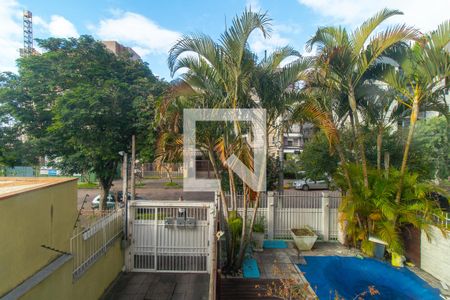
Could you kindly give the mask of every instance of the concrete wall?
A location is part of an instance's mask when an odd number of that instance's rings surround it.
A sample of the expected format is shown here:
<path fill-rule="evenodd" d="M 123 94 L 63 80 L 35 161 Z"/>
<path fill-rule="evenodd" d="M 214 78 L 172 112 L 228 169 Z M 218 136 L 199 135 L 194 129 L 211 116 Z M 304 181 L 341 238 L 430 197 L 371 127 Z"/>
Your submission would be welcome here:
<path fill-rule="evenodd" d="M 450 235 L 446 238 L 444 237 L 439 229 L 433 226 L 433 235 L 434 237 L 431 242 L 428 241 L 426 235 L 422 230 L 421 239 L 421 268 L 435 277 L 440 280 L 445 282 L 448 285 L 450 285 Z"/>
<path fill-rule="evenodd" d="M 70 252 L 70 239 L 77 214 L 77 180 L 71 180 L 10 196 L 0 199 L 0 235 L 1 239 L 0 254 L 0 296 L 9 291 L 52 261 L 60 254 L 42 247 L 40 245 L 46 245 L 65 252 Z"/>
<path fill-rule="evenodd" d="M 122 269 L 124 262 L 124 254 L 120 246 L 120 239 L 117 239 L 105 255 L 96 262 L 75 282 L 72 281 L 72 259 L 38 285 L 36 286 L 21 298 L 26 300 L 43 299 L 53 299 L 76 300 L 80 299 L 87 300 L 93 300 L 98 299 L 117 276 Z"/>

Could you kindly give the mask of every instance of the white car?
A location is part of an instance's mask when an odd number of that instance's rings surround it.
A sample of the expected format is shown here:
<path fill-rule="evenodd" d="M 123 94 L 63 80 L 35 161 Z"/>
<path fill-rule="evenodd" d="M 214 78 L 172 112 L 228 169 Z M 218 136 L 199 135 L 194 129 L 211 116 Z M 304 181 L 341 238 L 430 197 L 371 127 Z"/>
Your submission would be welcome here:
<path fill-rule="evenodd" d="M 111 209 L 115 207 L 115 203 L 114 194 L 111 192 L 110 192 L 107 197 L 107 199 L 106 203 L 107 209 Z M 100 204 L 100 199 L 101 195 L 98 195 L 92 200 L 91 205 L 92 209 L 98 209 Z M 119 204 L 120 206 L 121 202 L 119 202 Z"/>
<path fill-rule="evenodd" d="M 328 189 L 329 185 L 327 181 L 323 180 L 300 179 L 293 182 L 294 189 L 307 191 L 311 189 Z"/>

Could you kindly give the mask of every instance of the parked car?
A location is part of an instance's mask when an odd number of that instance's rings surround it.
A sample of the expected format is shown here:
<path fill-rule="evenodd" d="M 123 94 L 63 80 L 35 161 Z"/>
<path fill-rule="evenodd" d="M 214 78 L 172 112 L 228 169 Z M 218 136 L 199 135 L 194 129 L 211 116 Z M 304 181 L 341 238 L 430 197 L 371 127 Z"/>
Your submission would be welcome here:
<path fill-rule="evenodd" d="M 107 197 L 107 200 L 106 205 L 107 209 L 113 209 L 115 206 L 114 192 L 110 192 Z M 98 209 L 100 205 L 100 199 L 101 195 L 97 195 L 92 201 L 91 204 L 91 208 L 94 209 Z M 118 201 L 119 206 L 123 206 L 123 203 L 122 198 L 120 195 Z"/>
<path fill-rule="evenodd" d="M 328 189 L 329 187 L 329 183 L 325 180 L 318 180 L 304 179 L 300 179 L 302 180 L 297 180 L 293 182 L 294 189 L 307 191 L 311 189 Z"/>
<path fill-rule="evenodd" d="M 436 202 L 439 206 L 444 212 L 449 212 L 450 214 L 450 203 L 448 198 L 444 195 L 438 192 L 431 192 L 429 196 L 434 200 L 436 201 Z"/>

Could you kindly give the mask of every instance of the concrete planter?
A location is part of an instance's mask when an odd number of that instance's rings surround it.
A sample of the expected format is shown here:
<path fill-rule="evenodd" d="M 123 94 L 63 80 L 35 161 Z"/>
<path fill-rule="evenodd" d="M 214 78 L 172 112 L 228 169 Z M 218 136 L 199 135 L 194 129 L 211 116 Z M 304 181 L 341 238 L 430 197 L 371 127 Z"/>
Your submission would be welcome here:
<path fill-rule="evenodd" d="M 291 229 L 291 235 L 298 250 L 307 251 L 311 250 L 318 237 L 310 228 L 304 227 L 306 228 L 295 229 Z"/>
<path fill-rule="evenodd" d="M 254 244 L 254 250 L 257 251 L 263 251 L 264 233 L 260 232 L 253 232 L 252 235 L 252 240 Z"/>

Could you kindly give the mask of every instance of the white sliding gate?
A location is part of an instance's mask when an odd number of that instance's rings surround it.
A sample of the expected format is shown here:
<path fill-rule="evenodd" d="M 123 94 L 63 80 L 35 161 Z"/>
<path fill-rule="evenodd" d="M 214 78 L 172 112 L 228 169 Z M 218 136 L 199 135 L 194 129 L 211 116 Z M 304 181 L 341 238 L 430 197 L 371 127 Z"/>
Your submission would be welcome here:
<path fill-rule="evenodd" d="M 134 272 L 210 272 L 210 259 L 209 255 L 211 245 L 210 240 L 214 234 L 213 216 L 215 208 L 214 203 L 183 201 L 153 201 L 130 201 L 128 235 L 131 242 L 129 249 L 127 263 L 127 269 Z"/>

